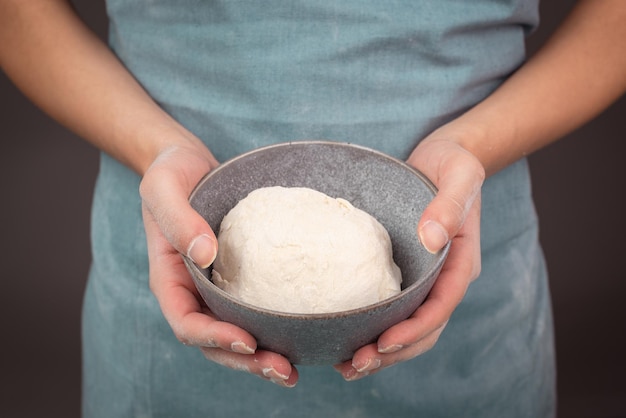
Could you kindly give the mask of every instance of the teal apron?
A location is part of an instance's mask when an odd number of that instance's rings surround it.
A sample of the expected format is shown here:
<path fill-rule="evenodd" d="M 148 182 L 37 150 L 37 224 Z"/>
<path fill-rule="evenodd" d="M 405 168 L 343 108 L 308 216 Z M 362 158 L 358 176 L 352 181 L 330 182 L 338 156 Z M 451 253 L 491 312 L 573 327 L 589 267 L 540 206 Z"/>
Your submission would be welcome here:
<path fill-rule="evenodd" d="M 261 145 L 303 139 L 323 139 L 359 143 L 405 160 L 421 138 L 486 97 L 525 60 L 524 37 L 537 23 L 537 0 L 473 1 L 432 0 L 350 1 L 294 0 L 290 1 L 108 0 L 111 47 L 150 94 L 169 113 L 203 140 L 220 162 Z M 148 286 L 148 260 L 138 192 L 139 177 L 107 155 L 102 155 L 92 214 L 93 261 L 84 302 L 83 331 L 84 384 L 83 409 L 85 417 L 348 417 L 552 417 L 555 409 L 555 373 L 550 299 L 526 161 L 522 160 L 488 179 L 484 186 L 482 224 L 482 271 L 453 315 L 435 348 L 420 357 L 358 381 L 346 382 L 330 367 L 300 367 L 300 381 L 294 389 L 285 389 L 207 361 L 198 349 L 180 344 L 165 321 Z"/>

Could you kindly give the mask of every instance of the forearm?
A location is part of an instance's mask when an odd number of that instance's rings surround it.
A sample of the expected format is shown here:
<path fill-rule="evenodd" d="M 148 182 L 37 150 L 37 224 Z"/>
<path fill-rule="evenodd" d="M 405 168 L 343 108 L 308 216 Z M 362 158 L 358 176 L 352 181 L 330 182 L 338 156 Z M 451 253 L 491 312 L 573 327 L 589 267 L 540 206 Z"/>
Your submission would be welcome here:
<path fill-rule="evenodd" d="M 56 0 L 41 1 L 35 0 L 1 0 L 0 5 L 0 64 L 5 72 L 25 95 L 52 117 L 90 142 L 141 174 L 162 150 L 178 143 L 193 142 L 198 140 L 165 113 L 149 96 L 109 49 L 79 19 L 66 1 Z"/>
<path fill-rule="evenodd" d="M 441 136 L 450 134 L 481 161 L 488 175 L 527 155 L 574 130 L 597 115 L 623 94 L 626 89 L 626 55 L 624 48 L 626 37 L 626 2 L 622 0 L 587 0 L 579 3 L 571 15 L 543 48 L 492 95 L 449 126 L 442 128 Z"/>

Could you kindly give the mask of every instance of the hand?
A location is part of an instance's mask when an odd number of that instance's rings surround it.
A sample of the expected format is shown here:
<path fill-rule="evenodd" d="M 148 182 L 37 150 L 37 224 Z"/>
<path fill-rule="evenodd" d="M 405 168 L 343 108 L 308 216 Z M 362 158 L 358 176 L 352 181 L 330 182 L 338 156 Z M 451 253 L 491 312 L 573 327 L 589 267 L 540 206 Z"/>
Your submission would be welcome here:
<path fill-rule="evenodd" d="M 443 128 L 432 134 L 421 142 L 412 153 L 407 162 L 430 178 L 439 190 L 437 195 L 426 209 L 419 222 L 417 232 L 421 242 L 431 252 L 437 252 L 451 239 L 451 247 L 441 272 L 426 300 L 409 318 L 390 328 L 381 335 L 377 342 L 363 347 L 356 352 L 352 359 L 334 367 L 347 380 L 355 380 L 376 372 L 397 363 L 411 359 L 431 349 L 438 340 L 455 308 L 461 301 L 471 281 L 477 278 L 481 268 L 480 249 L 480 192 L 485 175 L 485 169 L 473 155 L 453 140 L 452 130 Z"/>
<path fill-rule="evenodd" d="M 160 305 L 162 311 L 177 338 L 183 343 L 198 347 L 208 359 L 230 368 L 248 372 L 283 386 L 293 387 L 298 379 L 298 374 L 286 358 L 275 353 L 257 350 L 255 338 L 244 330 L 232 324 L 218 320 L 204 304 L 179 254 L 184 252 L 200 265 L 207 266 L 213 262 L 217 249 L 217 242 L 214 233 L 206 222 L 188 203 L 188 197 L 200 178 L 219 164 L 204 145 L 190 145 L 171 147 L 160 153 L 145 173 L 141 183 L 140 192 L 142 198 L 143 216 L 147 238 L 150 269 L 150 286 Z"/>

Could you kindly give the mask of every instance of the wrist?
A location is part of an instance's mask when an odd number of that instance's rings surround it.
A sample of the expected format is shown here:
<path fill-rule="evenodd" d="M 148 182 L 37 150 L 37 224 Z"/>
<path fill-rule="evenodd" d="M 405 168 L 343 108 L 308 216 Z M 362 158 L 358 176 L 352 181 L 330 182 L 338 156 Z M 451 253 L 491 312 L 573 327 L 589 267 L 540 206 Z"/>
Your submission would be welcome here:
<path fill-rule="evenodd" d="M 111 143 L 126 144 L 126 149 L 113 150 L 113 155 L 141 176 L 162 156 L 176 150 L 185 150 L 190 154 L 205 159 L 211 168 L 217 166 L 217 162 L 206 146 L 194 135 L 163 112 L 164 117 L 154 118 L 133 124 L 131 129 L 120 129 L 119 137 L 124 136 L 127 141 L 117 140 Z"/>
<path fill-rule="evenodd" d="M 456 144 L 474 156 L 484 169 L 486 176 L 490 176 L 520 158 L 526 155 L 524 149 L 519 147 L 520 141 L 516 140 L 518 133 L 515 127 L 515 121 L 505 117 L 499 110 L 488 107 L 484 102 L 458 118 L 439 128 L 429 136 L 428 140 L 446 140 Z"/>

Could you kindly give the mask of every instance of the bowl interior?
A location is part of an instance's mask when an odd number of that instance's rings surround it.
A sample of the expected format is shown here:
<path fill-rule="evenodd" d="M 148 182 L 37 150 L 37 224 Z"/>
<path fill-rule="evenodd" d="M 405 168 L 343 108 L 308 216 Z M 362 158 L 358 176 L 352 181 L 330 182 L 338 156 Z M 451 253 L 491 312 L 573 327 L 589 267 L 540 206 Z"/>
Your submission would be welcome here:
<path fill-rule="evenodd" d="M 439 254 L 434 255 L 425 250 L 418 240 L 416 232 L 417 223 L 423 210 L 435 195 L 436 189 L 428 179 L 416 170 L 397 160 L 374 150 L 345 143 L 318 141 L 301 141 L 280 144 L 258 149 L 242 155 L 223 164 L 208 174 L 198 185 L 190 197 L 191 205 L 205 218 L 216 233 L 224 216 L 242 199 L 255 189 L 268 186 L 307 187 L 320 191 L 332 197 L 341 197 L 373 216 L 387 229 L 391 237 L 394 260 L 401 270 L 403 279 L 402 289 L 410 287 L 440 268 L 447 247 Z M 210 268 L 201 272 L 206 278 L 210 278 Z M 224 292 L 214 286 L 218 292 Z"/>

